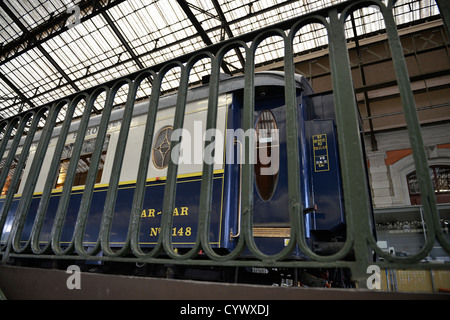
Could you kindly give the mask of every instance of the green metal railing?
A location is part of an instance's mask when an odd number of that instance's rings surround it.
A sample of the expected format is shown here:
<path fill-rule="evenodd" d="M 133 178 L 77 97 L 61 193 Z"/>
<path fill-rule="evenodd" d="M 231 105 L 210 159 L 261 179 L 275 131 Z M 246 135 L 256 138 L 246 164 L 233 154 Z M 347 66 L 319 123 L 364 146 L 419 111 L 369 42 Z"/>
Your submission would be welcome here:
<path fill-rule="evenodd" d="M 312 268 L 319 267 L 348 267 L 360 287 L 366 287 L 368 265 L 376 264 L 382 268 L 432 268 L 420 261 L 426 257 L 437 241 L 449 253 L 450 245 L 445 239 L 441 228 L 414 99 L 393 13 L 394 0 L 369 0 L 365 1 L 348 1 L 226 41 L 71 96 L 2 121 L 0 127 L 5 133 L 0 145 L 0 154 L 4 155 L 8 142 L 10 151 L 3 167 L 10 167 L 26 127 L 27 134 L 10 188 L 15 191 L 26 160 L 26 155 L 41 120 L 45 118 L 45 124 L 30 169 L 7 243 L 0 252 L 5 262 L 14 257 L 183 264 L 188 265 L 290 267 Z M 145 194 L 146 175 L 149 163 L 162 80 L 170 68 L 179 67 L 181 72 L 173 129 L 182 128 L 190 73 L 195 63 L 204 58 L 211 60 L 211 74 L 206 129 L 215 128 L 217 120 L 219 74 L 224 56 L 228 51 L 240 48 L 245 51 L 245 80 L 243 130 L 253 128 L 255 52 L 259 44 L 269 36 L 277 36 L 284 40 L 285 54 L 284 61 L 288 162 L 288 181 L 291 229 L 290 241 L 282 251 L 274 255 L 268 255 L 261 252 L 255 243 L 252 232 L 253 210 L 253 167 L 249 161 L 245 161 L 242 170 L 241 234 L 235 249 L 228 254 L 220 255 L 209 245 L 209 230 L 212 196 L 213 166 L 204 162 L 201 186 L 197 239 L 192 249 L 182 254 L 173 249 L 171 234 L 178 165 L 173 162 L 169 162 L 164 198 L 160 237 L 155 247 L 148 252 L 139 247 L 139 229 Z M 344 23 L 353 11 L 366 6 L 377 6 L 383 15 L 402 102 L 422 196 L 425 223 L 427 227 L 427 242 L 420 252 L 408 257 L 391 256 L 379 249 L 372 234 L 370 198 L 359 128 L 358 112 L 351 72 Z M 294 38 L 301 28 L 312 23 L 322 24 L 328 32 L 329 54 L 336 111 L 347 226 L 347 237 L 344 247 L 337 253 L 327 256 L 318 255 L 309 248 L 305 241 L 300 174 L 298 130 L 294 75 Z M 70 187 L 63 187 L 49 243 L 43 247 L 39 240 L 53 185 L 58 173 L 59 163 L 76 105 L 82 100 L 87 101 L 78 132 L 85 132 L 96 97 L 103 92 L 107 95 L 72 240 L 69 246 L 61 247 L 61 235 L 71 191 Z M 140 83 L 149 77 L 153 80 L 143 143 L 127 238 L 122 248 L 116 251 L 111 246 L 109 241 L 125 147 L 128 136 L 136 94 Z M 97 169 L 102 153 L 102 148 L 107 131 L 115 94 L 123 84 L 128 84 L 129 90 L 122 121 L 98 239 L 92 248 L 86 249 L 83 244 L 83 237 L 91 204 Z M 30 237 L 26 245 L 21 245 L 21 238 L 32 198 L 58 114 L 67 105 L 66 117 L 61 129 Z M 3 227 L 14 196 L 11 192 L 6 195 L 0 214 L 0 231 Z M 450 2 L 439 0 L 438 4 L 448 33 L 450 15 Z M 294 261 L 287 259 L 296 246 L 309 257 L 310 261 Z M 75 174 L 77 161 L 70 161 L 65 184 L 71 187 Z M 72 158 L 79 157 L 85 136 L 78 134 L 73 149 Z M 242 260 L 238 257 L 246 247 L 253 253 L 254 260 Z M 373 262 L 371 250 L 384 259 L 384 262 Z M 0 174 L 0 185 L 4 184 L 7 177 L 7 169 Z M 201 249 L 205 253 L 206 259 L 196 259 Z M 345 258 L 351 254 L 355 256 L 351 261 Z M 450 268 L 443 264 L 433 268 Z"/>

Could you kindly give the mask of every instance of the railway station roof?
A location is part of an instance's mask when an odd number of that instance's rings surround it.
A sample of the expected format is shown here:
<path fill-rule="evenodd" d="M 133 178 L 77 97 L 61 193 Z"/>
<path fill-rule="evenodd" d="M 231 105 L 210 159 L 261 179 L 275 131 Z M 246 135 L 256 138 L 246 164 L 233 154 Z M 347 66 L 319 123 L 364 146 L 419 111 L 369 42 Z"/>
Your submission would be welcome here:
<path fill-rule="evenodd" d="M 158 64 L 216 43 L 345 1 L 341 0 L 255 0 L 251 1 L 235 0 L 84 0 L 1 0 L 0 5 L 0 118 L 8 118 L 18 113 L 108 81 Z M 432 19 L 440 14 L 434 0 L 399 0 L 396 5 L 394 15 L 398 25 L 409 25 L 425 19 Z M 369 7 L 355 11 L 353 15 L 358 37 L 384 31 L 384 25 L 381 15 L 376 9 Z M 298 54 L 322 48 L 327 45 L 326 33 L 322 25 L 309 25 L 303 29 L 294 47 Z M 261 65 L 282 59 L 283 51 L 276 39 L 268 39 L 259 49 L 255 64 Z M 231 51 L 226 57 L 226 73 L 237 74 L 243 72 L 239 52 Z M 162 89 L 169 92 L 177 87 L 176 75 L 168 76 Z M 192 82 L 199 81 L 206 71 L 205 65 L 199 64 L 194 70 Z M 150 83 L 142 85 L 137 98 L 144 98 L 150 94 Z M 354 37 L 352 26 L 349 20 L 346 26 L 348 40 Z M 116 97 L 116 104 L 124 103 L 125 93 Z"/>

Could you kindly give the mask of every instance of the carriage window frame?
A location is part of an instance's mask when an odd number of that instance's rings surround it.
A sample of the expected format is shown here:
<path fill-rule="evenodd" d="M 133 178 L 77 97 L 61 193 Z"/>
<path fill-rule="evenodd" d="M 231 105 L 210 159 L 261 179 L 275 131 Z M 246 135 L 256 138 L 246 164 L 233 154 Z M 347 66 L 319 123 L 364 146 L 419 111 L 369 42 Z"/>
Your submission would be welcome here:
<path fill-rule="evenodd" d="M 171 138 L 173 131 L 173 126 L 168 125 L 161 128 L 158 132 L 154 141 L 152 148 L 152 161 L 155 168 L 162 170 L 168 167 L 170 155 L 171 145 Z M 168 143 L 168 149 L 163 153 L 160 148 L 164 143 Z M 160 138 L 164 133 L 165 135 L 164 140 L 159 144 Z M 156 159 L 157 155 L 162 155 L 162 160 Z M 170 134 L 166 133 L 170 130 Z"/>
<path fill-rule="evenodd" d="M 255 126 L 255 148 L 256 162 L 254 165 L 254 178 L 257 192 L 260 198 L 264 201 L 270 201 L 275 193 L 278 184 L 279 172 L 278 167 L 274 174 L 261 174 L 261 169 L 267 167 L 267 164 L 260 163 L 260 148 L 267 148 L 271 152 L 262 151 L 265 155 L 269 156 L 271 161 L 268 166 L 271 166 L 274 155 L 280 158 L 279 133 L 278 124 L 274 115 L 270 109 L 262 109 L 259 114 Z M 261 129 L 265 129 L 265 137 L 259 134 Z M 269 116 L 264 117 L 264 113 Z M 274 133 L 275 131 L 275 135 L 271 135 Z"/>
<path fill-rule="evenodd" d="M 93 154 L 95 144 L 97 137 L 83 141 L 81 156 L 79 158 L 72 187 L 85 185 L 90 165 L 90 160 Z M 65 182 L 67 170 L 70 163 L 74 142 L 65 146 L 60 160 L 57 177 L 54 185 L 54 189 L 59 189 L 63 188 Z M 104 142 L 100 162 L 97 169 L 97 173 L 95 183 L 100 183 L 102 178 L 105 161 L 110 139 L 110 135 L 107 135 Z"/>
<path fill-rule="evenodd" d="M 17 154 L 13 159 L 13 160 L 8 171 L 9 171 L 5 182 L 3 186 L 1 191 L 0 196 L 5 196 L 8 194 L 12 180 L 16 171 L 17 165 L 19 161 L 18 159 L 20 158 L 21 154 Z M 16 189 L 13 194 L 17 194 L 18 191 L 21 183 L 22 182 L 23 170 L 21 171 L 19 180 L 17 184 Z M 4 163 L 6 162 L 6 158 L 0 160 L 0 173 L 3 171 L 4 167 Z"/>

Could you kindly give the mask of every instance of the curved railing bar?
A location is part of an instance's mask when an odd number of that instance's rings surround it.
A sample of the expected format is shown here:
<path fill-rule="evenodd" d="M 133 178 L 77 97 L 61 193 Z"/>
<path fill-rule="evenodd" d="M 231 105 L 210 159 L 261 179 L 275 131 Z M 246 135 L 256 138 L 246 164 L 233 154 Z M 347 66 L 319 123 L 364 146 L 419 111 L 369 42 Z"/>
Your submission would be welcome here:
<path fill-rule="evenodd" d="M 15 126 L 17 126 L 22 117 L 18 116 L 10 120 L 2 121 L 1 125 L 2 127 L 0 133 L 5 128 L 4 137 L 1 142 L 0 147 L 0 155 L 2 155 L 0 159 L 2 159 L 8 144 L 10 142 L 10 138 L 13 130 Z M 3 169 L 0 175 L 0 186 L 3 187 L 5 183 L 8 176 L 8 171 Z M 4 164 L 4 167 L 10 167 L 12 163 L 14 154 L 12 156 L 10 150 L 8 155 L 11 159 L 7 158 Z M 17 146 L 21 138 L 20 136 L 16 142 Z M 16 146 L 13 152 L 16 152 Z M 15 139 L 17 135 L 15 135 L 13 139 Z"/>
<path fill-rule="evenodd" d="M 70 127 L 73 114 L 77 104 L 78 100 L 69 101 L 68 99 L 64 99 L 55 106 L 55 113 L 59 113 L 66 103 L 68 105 L 64 122 L 59 135 L 58 140 L 52 159 L 47 177 L 34 222 L 31 233 L 31 249 L 34 254 L 45 254 L 51 252 L 51 243 L 49 240 L 44 246 L 40 242 L 40 235 L 46 215 L 52 192 L 58 173 L 59 165 L 62 152 L 63 151 L 68 131 Z"/>
<path fill-rule="evenodd" d="M 211 246 L 209 237 L 210 233 L 210 228 L 212 205 L 212 200 L 214 168 L 214 164 L 204 162 L 203 165 L 199 209 L 198 234 L 200 238 L 201 247 L 209 258 L 216 261 L 227 261 L 235 259 L 241 254 L 245 247 L 245 241 L 243 237 L 240 238 L 235 248 L 230 253 L 223 255 L 218 254 Z M 208 107 L 206 125 L 206 130 L 215 129 L 217 125 L 217 116 L 220 76 L 220 70 L 225 54 L 233 49 L 243 48 L 247 52 L 248 48 L 245 42 L 241 41 L 234 41 L 222 47 L 212 59 L 209 92 Z M 207 148 L 212 142 L 205 142 L 204 148 Z"/>
<path fill-rule="evenodd" d="M 162 210 L 161 225 L 159 240 L 161 240 L 166 253 L 172 258 L 175 259 L 180 256 L 174 252 L 172 246 L 172 234 L 173 212 L 175 207 L 176 193 L 176 186 L 179 154 L 173 152 L 174 149 L 177 149 L 177 145 L 181 143 L 181 141 L 174 141 L 172 132 L 172 139 L 169 154 L 170 159 L 168 166 L 164 192 L 164 198 Z M 173 132 L 183 128 L 185 110 L 187 98 L 189 75 L 188 65 L 183 65 L 180 61 L 179 66 L 181 70 L 181 76 L 178 89 L 173 124 Z M 198 244 L 194 247 L 198 248 Z"/>
<path fill-rule="evenodd" d="M 10 137 L 14 127 L 19 125 L 20 121 L 22 121 L 23 117 L 19 116 L 9 121 L 4 121 L 2 126 L 7 126 L 5 133 L 5 137 L 2 141 L 0 149 L 2 156 L 0 159 L 3 159 L 3 155 L 7 146 L 10 141 L 9 137 Z M 16 134 L 13 138 L 12 143 L 9 150 L 8 155 L 3 165 L 4 168 L 10 168 L 14 159 L 19 143 L 21 139 L 21 135 Z M 0 174 L 0 186 L 4 186 L 5 183 L 8 176 L 9 170 L 3 170 Z M 23 131 L 25 127 L 26 123 L 22 123 L 18 129 L 19 130 Z"/>
<path fill-rule="evenodd" d="M 172 139 L 170 151 L 170 159 L 164 196 L 163 213 L 161 224 L 161 235 L 165 251 L 171 258 L 180 260 L 193 259 L 198 255 L 201 248 L 201 231 L 204 217 L 199 213 L 197 222 L 198 226 L 195 245 L 183 254 L 180 254 L 173 249 L 172 242 L 173 211 L 175 206 L 176 192 L 176 183 L 179 154 L 172 154 L 173 151 L 180 142 Z M 182 69 L 180 83 L 180 87 L 178 92 L 174 123 L 174 131 L 183 128 L 184 117 L 189 80 L 189 76 L 195 64 L 205 58 L 211 60 L 211 67 L 213 70 L 215 61 L 214 56 L 208 51 L 203 51 L 190 58 Z M 218 86 L 215 88 L 210 82 L 210 91 L 209 101 L 212 105 L 208 104 L 208 110 L 207 119 L 210 117 L 216 118 L 217 111 Z M 212 190 L 212 179 L 208 180 Z"/>
<path fill-rule="evenodd" d="M 243 171 L 243 204 L 243 222 L 241 232 L 245 237 L 247 246 L 252 254 L 258 259 L 265 261 L 272 261 L 281 260 L 288 257 L 294 249 L 297 243 L 296 239 L 302 232 L 291 226 L 289 243 L 278 253 L 271 255 L 266 254 L 261 251 L 256 244 L 253 234 L 253 199 L 254 161 L 249 160 L 244 162 Z M 256 51 L 260 43 L 269 37 L 274 36 L 280 37 L 286 44 L 287 38 L 284 30 L 278 29 L 271 29 L 258 35 L 252 42 L 249 51 L 249 56 L 246 60 L 246 76 L 249 75 L 248 80 L 251 76 L 250 84 L 246 82 L 246 90 L 244 94 L 244 118 L 243 127 L 244 131 L 254 128 L 254 87 L 253 83 L 255 66 L 254 61 Z M 290 217 L 292 218 L 297 214 L 302 214 L 302 201 L 300 192 L 294 195 L 290 194 L 289 202 L 290 210 Z M 245 154 L 249 155 L 254 153 L 253 134 L 248 144 L 245 144 Z M 296 175 L 300 176 L 300 166 L 294 167 L 290 165 L 289 169 L 295 170 L 289 174 L 289 178 Z M 296 109 L 295 99 L 290 101 L 290 97 L 284 97 L 290 102 L 295 103 L 286 107 L 291 109 Z M 296 122 L 298 117 L 290 119 L 286 118 L 287 125 L 292 121 Z M 292 207 L 292 203 L 294 196 L 298 202 Z M 297 158 L 300 154 L 289 148 L 290 152 L 294 152 Z M 290 141 L 289 137 L 292 133 L 288 134 L 288 145 Z M 298 139 L 298 134 L 294 139 Z M 295 91 L 293 96 L 296 97 Z M 245 97 L 248 93 L 247 100 Z M 297 152 L 298 150 L 298 142 L 297 144 Z M 293 127 L 296 128 L 296 123 Z M 248 197 L 250 193 L 252 196 Z"/>
<path fill-rule="evenodd" d="M 106 248 L 105 255 L 112 257 L 117 257 L 122 256 L 128 253 L 132 253 L 136 252 L 136 256 L 144 255 L 139 248 L 140 215 L 141 215 L 145 193 L 146 178 L 148 170 L 148 165 L 150 158 L 151 145 L 152 139 L 148 138 L 150 141 L 150 145 L 145 141 L 147 136 L 153 133 L 153 128 L 150 134 L 146 131 L 144 137 L 143 146 L 141 152 L 141 160 L 140 164 L 145 166 L 142 169 L 140 165 L 138 171 L 139 172 L 134 195 L 134 200 L 131 207 L 127 236 L 124 245 L 116 252 L 109 249 L 109 245 L 101 245 Z M 134 101 L 130 102 L 131 97 L 135 96 L 138 89 L 142 81 L 147 78 L 153 80 L 152 92 L 149 107 L 155 102 L 155 98 L 151 99 L 155 92 L 153 91 L 154 81 L 157 77 L 156 73 L 151 70 L 144 71 L 137 75 L 133 82 L 133 87 L 129 92 L 125 108 L 129 108 L 124 113 L 124 123 L 121 125 L 126 128 L 128 125 L 128 129 L 123 129 L 127 133 L 122 133 L 122 127 L 119 140 L 125 140 L 125 137 L 128 133 L 130 123 L 128 123 L 128 116 L 134 106 Z M 147 121 L 149 121 L 150 110 L 157 110 L 157 104 L 154 109 L 150 107 L 148 110 Z M 144 151 L 144 149 L 150 147 L 149 151 Z M 143 156 L 146 160 L 142 160 Z M 119 163 L 117 163 L 117 167 L 119 167 Z M 159 96 L 159 89 L 158 90 L 158 98 Z M 108 241 L 110 236 L 108 234 Z"/>
<path fill-rule="evenodd" d="M 96 138 L 94 149 L 90 161 L 89 169 L 81 200 L 77 221 L 75 227 L 75 249 L 78 254 L 83 255 L 96 255 L 101 250 L 100 241 L 101 235 L 98 235 L 95 245 L 89 250 L 85 250 L 84 245 L 84 237 L 91 206 L 98 169 L 102 155 L 104 142 L 106 137 L 111 113 L 115 96 L 117 92 L 122 86 L 130 83 L 130 80 L 126 78 L 122 78 L 114 83 L 111 87 L 106 90 L 107 94 L 105 105 L 103 109 L 99 127 Z M 99 229 L 100 234 L 101 229 Z"/>
<path fill-rule="evenodd" d="M 295 172 L 295 174 L 290 174 L 288 178 L 291 212 L 291 219 L 299 233 L 297 239 L 300 251 L 311 259 L 319 261 L 330 261 L 342 259 L 349 254 L 353 247 L 353 237 L 350 231 L 352 229 L 353 219 L 346 219 L 348 235 L 344 245 L 339 252 L 325 256 L 314 253 L 306 242 L 304 232 L 305 228 L 304 215 L 301 205 L 301 197 L 296 195 L 301 193 L 300 186 L 300 175 L 295 168 L 300 168 L 300 161 L 294 158 L 288 159 L 288 164 L 289 172 Z M 292 26 L 289 32 L 285 47 L 285 78 L 286 83 L 285 87 L 287 122 L 288 127 L 286 131 L 290 133 L 287 139 L 287 148 L 292 151 L 299 154 L 298 137 L 297 125 L 291 119 L 298 119 L 295 98 L 295 94 L 293 52 L 293 41 L 299 30 L 305 26 L 313 23 L 317 23 L 323 25 L 329 33 L 328 21 L 322 16 L 317 15 L 302 19 Z"/>
<path fill-rule="evenodd" d="M 95 89 L 89 94 L 85 92 L 86 100 L 86 105 L 81 118 L 75 142 L 72 149 L 71 159 L 76 159 L 76 161 L 70 161 L 66 174 L 66 176 L 62 190 L 51 233 L 52 243 L 52 250 L 57 255 L 66 255 L 71 254 L 74 250 L 75 229 L 74 229 L 70 243 L 65 248 L 61 248 L 61 236 L 68 208 L 73 186 L 78 163 L 81 153 L 85 134 L 88 127 L 92 109 L 96 99 L 103 91 L 109 91 L 108 87 L 102 86 Z"/>
<path fill-rule="evenodd" d="M 410 141 L 422 195 L 422 202 L 424 205 L 424 219 L 427 226 L 426 243 L 418 252 L 411 256 L 405 257 L 396 257 L 382 251 L 376 244 L 371 232 L 368 229 L 369 224 L 362 224 L 366 229 L 367 242 L 378 255 L 390 262 L 407 263 L 418 262 L 427 256 L 434 244 L 436 234 L 434 226 L 438 216 L 437 207 L 429 173 L 427 156 L 425 150 L 420 129 L 420 125 L 417 114 L 414 97 L 411 88 L 406 64 L 392 11 L 395 1 L 389 1 L 387 7 L 381 0 L 365 0 L 358 3 L 354 3 L 349 5 L 343 10 L 340 18 L 343 21 L 355 10 L 361 7 L 370 5 L 378 7 L 384 19 L 388 41 L 391 50 L 391 54 L 395 71 L 405 116 Z"/>
<path fill-rule="evenodd" d="M 6 147 L 9 141 L 8 137 L 10 137 L 11 133 L 10 131 L 8 134 L 8 125 L 10 124 L 10 120 L 12 119 L 7 119 L 5 120 L 1 120 L 0 123 L 0 133 L 4 133 L 3 138 L 0 143 L 0 154 L 2 159 L 3 157 L 4 152 L 6 149 Z"/>
<path fill-rule="evenodd" d="M 146 190 L 145 190 L 154 134 L 155 125 L 159 102 L 162 80 L 167 72 L 174 67 L 180 67 L 179 62 L 165 64 L 158 72 L 152 71 L 153 79 L 152 88 L 147 115 L 144 134 L 144 138 L 142 143 L 139 167 L 131 212 L 131 216 L 129 234 L 131 230 L 131 236 L 130 243 L 133 254 L 140 259 L 149 259 L 155 257 L 160 254 L 163 250 L 161 235 L 158 238 L 157 244 L 147 254 L 140 248 L 139 241 L 140 224 Z"/>
<path fill-rule="evenodd" d="M 128 80 L 128 89 L 127 100 L 125 105 L 116 149 L 113 164 L 111 171 L 110 179 L 105 201 L 100 232 L 102 250 L 105 255 L 110 257 L 121 256 L 130 251 L 129 244 L 129 238 L 128 236 L 122 248 L 116 251 L 112 250 L 110 244 L 110 237 L 114 213 L 115 204 L 116 204 L 120 175 L 123 163 L 124 155 L 132 118 L 135 103 L 135 99 L 137 92 L 142 80 L 148 77 L 147 73 L 139 75 L 134 81 Z"/>
<path fill-rule="evenodd" d="M 0 212 L 0 236 L 3 234 L 4 226 L 10 210 L 11 204 L 14 198 L 14 192 L 17 188 L 28 154 L 28 150 L 31 146 L 32 142 L 32 137 L 27 137 L 18 161 L 9 189 L 12 191 L 7 192 L 3 205 Z M 12 140 L 7 158 L 6 158 L 4 167 L 10 167 L 15 156 L 24 130 L 29 120 L 36 116 L 35 111 L 31 111 L 22 116 L 18 116 L 12 119 L 8 124 L 5 135 L 5 139 L 2 144 L 5 142 L 7 143 L 14 127 L 17 126 L 17 133 Z M 6 180 L 7 174 L 9 170 L 2 170 L 2 176 L 3 184 L 0 185 L 3 186 Z M 9 246 L 9 243 L 12 236 L 12 230 L 11 228 L 6 244 L 2 246 L 5 248 Z M 39 121 L 33 121 L 31 128 L 37 127 Z"/>
<path fill-rule="evenodd" d="M 28 251 L 30 244 L 30 238 L 24 247 L 20 246 L 22 234 L 26 219 L 32 199 L 33 194 L 45 155 L 46 149 L 50 140 L 53 127 L 52 122 L 56 121 L 57 113 L 55 109 L 56 102 L 51 107 L 47 106 L 42 107 L 36 114 L 33 119 L 32 125 L 27 135 L 32 140 L 36 132 L 37 127 L 46 112 L 49 111 L 45 125 L 42 132 L 38 146 L 34 155 L 26 181 L 24 186 L 24 190 L 20 199 L 18 207 L 15 214 L 13 226 L 11 232 L 11 246 L 14 251 L 18 253 Z M 28 152 L 29 148 L 28 143 L 32 143 L 32 141 L 26 141 L 27 145 L 23 149 L 21 153 Z"/>

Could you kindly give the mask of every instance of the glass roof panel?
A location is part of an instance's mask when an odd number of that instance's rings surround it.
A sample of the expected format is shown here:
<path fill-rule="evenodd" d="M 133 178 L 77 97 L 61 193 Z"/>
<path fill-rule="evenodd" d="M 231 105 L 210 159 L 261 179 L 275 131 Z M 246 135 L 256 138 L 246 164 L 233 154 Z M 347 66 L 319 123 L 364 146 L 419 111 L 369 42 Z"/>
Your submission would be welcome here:
<path fill-rule="evenodd" d="M 49 19 L 51 16 L 56 15 L 66 10 L 80 1 L 60 0 L 48 0 L 32 1 L 28 0 L 24 1 L 10 0 L 5 0 L 5 2 L 11 10 L 16 16 L 25 26 L 29 30 L 33 29 Z"/>
<path fill-rule="evenodd" d="M 0 43 L 8 43 L 19 37 L 22 33 L 20 29 L 5 12 L 1 7 L 0 9 Z"/>
<path fill-rule="evenodd" d="M 40 91 L 50 90 L 55 87 L 56 87 L 58 79 L 58 72 L 47 60 L 38 49 L 32 49 L 17 58 L 6 63 L 0 66 L 0 71 L 2 74 L 6 74 L 13 83 L 24 92 L 25 95 L 30 98 L 37 94 Z"/>
<path fill-rule="evenodd" d="M 14 115 L 9 113 L 13 110 L 9 108 L 19 100 L 15 92 L 8 86 L 4 84 L 3 85 L 3 81 L 0 81 L 0 117 L 3 118 L 9 118 L 7 117 Z"/>
<path fill-rule="evenodd" d="M 48 36 L 40 46 L 51 57 L 51 61 L 35 47 L 26 48 L 11 59 L 15 51 L 0 54 L 0 72 L 19 89 L 24 96 L 30 98 L 36 106 L 75 92 L 76 87 L 82 90 L 139 70 L 140 66 L 150 67 L 205 47 L 205 43 L 200 34 L 176 0 L 135 0 L 119 1 L 109 0 L 99 2 L 97 10 L 106 5 L 112 6 L 104 14 L 100 12 L 90 16 L 92 8 L 83 12 L 83 22 L 54 35 Z M 346 1 L 344 0 L 255 0 L 250 2 L 242 0 L 217 0 L 226 21 L 221 21 L 218 11 L 211 0 L 186 0 L 190 9 L 213 44 L 233 36 L 238 36 L 298 16 Z M 65 0 L 19 1 L 5 0 L 4 3 L 29 31 L 57 16 L 66 13 L 68 9 L 82 1 Z M 399 0 L 394 10 L 396 22 L 400 25 L 440 14 L 434 0 Z M 318 24 L 304 26 L 294 40 L 294 51 L 299 53 L 327 46 L 327 36 L 325 28 Z M 353 16 L 358 36 L 381 31 L 385 28 L 381 15 L 374 7 L 355 10 Z M 23 107 L 29 108 L 28 103 L 24 106 L 17 92 L 0 79 L 0 116 L 13 113 Z M 16 40 L 27 42 L 20 37 L 27 36 L 6 12 L 0 7 L 0 43 L 7 45 Z M 260 44 L 255 61 L 258 65 L 283 59 L 283 46 L 279 38 L 274 37 Z M 238 71 L 243 67 L 234 49 L 225 56 L 228 67 L 233 71 Z M 170 91 L 178 87 L 177 72 L 168 76 L 162 89 Z M 150 87 L 149 81 L 144 81 L 137 98 L 148 96 Z M 345 26 L 348 39 L 354 38 L 351 20 L 347 19 Z M 199 81 L 204 72 L 201 65 L 192 78 L 193 82 Z M 113 21 L 116 29 L 109 25 L 106 15 Z M 231 35 L 223 29 L 226 24 L 231 31 Z M 67 76 L 75 86 L 68 83 Z"/>

